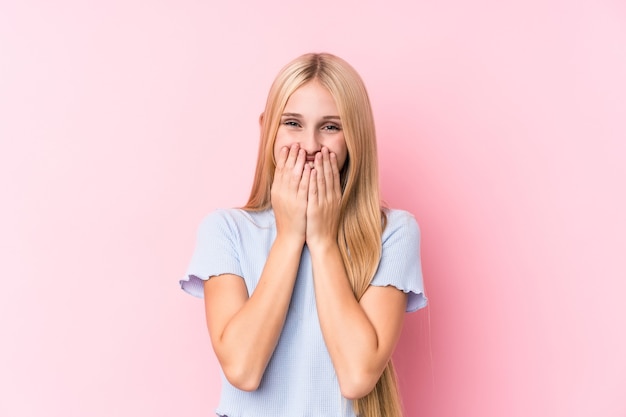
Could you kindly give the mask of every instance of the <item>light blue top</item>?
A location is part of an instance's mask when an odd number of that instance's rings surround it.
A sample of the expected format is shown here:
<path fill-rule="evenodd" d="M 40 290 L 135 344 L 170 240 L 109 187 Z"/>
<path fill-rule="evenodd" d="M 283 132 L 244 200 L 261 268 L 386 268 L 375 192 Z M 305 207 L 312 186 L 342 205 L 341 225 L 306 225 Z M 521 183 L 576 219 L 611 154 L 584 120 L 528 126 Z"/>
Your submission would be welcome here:
<path fill-rule="evenodd" d="M 333 366 L 322 336 L 316 309 L 310 253 L 305 245 L 303 251 L 288 313 L 279 341 L 257 391 L 246 392 L 233 387 L 222 374 L 222 391 L 219 404 L 216 410 L 217 414 L 232 417 L 354 417 L 351 401 L 342 397 Z M 197 297 L 203 297 L 203 281 L 213 276 L 227 273 L 243 277 L 249 294 L 254 292 L 276 234 L 274 211 L 248 212 L 238 209 L 220 209 L 209 214 L 200 225 L 195 249 L 186 275 L 180 282 L 182 289 Z M 414 311 L 426 305 L 419 252 L 420 231 L 415 219 L 409 212 L 398 210 L 387 210 L 388 223 L 382 237 L 382 255 L 377 272 L 371 284 L 377 286 L 392 285 L 408 294 L 407 312 Z"/>

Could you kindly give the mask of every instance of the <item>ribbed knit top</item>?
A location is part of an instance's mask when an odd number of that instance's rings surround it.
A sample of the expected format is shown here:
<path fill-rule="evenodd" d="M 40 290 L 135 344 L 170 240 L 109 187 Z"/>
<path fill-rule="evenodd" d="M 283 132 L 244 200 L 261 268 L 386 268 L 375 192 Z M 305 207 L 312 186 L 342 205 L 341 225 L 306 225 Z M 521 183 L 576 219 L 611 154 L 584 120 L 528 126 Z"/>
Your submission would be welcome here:
<path fill-rule="evenodd" d="M 342 397 L 332 363 L 323 339 L 317 314 L 310 254 L 305 244 L 288 313 L 279 341 L 257 390 L 250 392 L 242 391 L 232 386 L 222 374 L 222 391 L 216 414 L 235 417 L 354 417 L 351 401 Z M 186 274 L 180 282 L 182 289 L 197 297 L 203 297 L 203 281 L 221 274 L 233 274 L 243 278 L 249 294 L 254 292 L 276 234 L 274 211 L 250 212 L 239 209 L 219 209 L 206 216 L 199 227 L 196 246 Z M 409 212 L 398 210 L 387 210 L 388 223 L 382 237 L 383 247 L 379 266 L 371 285 L 380 286 L 392 285 L 408 294 L 407 312 L 414 311 L 425 306 L 427 302 L 424 292 L 419 251 L 420 232 L 415 218 Z"/>

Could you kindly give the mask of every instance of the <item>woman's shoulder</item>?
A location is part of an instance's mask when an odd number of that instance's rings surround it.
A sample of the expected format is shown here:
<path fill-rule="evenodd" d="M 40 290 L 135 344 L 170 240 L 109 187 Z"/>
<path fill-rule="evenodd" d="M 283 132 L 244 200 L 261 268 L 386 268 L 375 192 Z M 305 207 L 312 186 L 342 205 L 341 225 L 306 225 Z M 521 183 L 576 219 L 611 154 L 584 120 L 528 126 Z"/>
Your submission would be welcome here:
<path fill-rule="evenodd" d="M 417 221 L 414 215 L 410 212 L 406 210 L 394 208 L 384 208 L 383 211 L 386 216 L 387 222 L 387 226 L 401 226 L 409 224 L 413 224 L 417 225 Z"/>
<path fill-rule="evenodd" d="M 386 222 L 383 234 L 383 240 L 396 233 L 400 232 L 413 234 L 419 237 L 420 232 L 418 223 L 415 217 L 411 212 L 401 209 L 385 208 L 383 211 L 386 217 Z"/>

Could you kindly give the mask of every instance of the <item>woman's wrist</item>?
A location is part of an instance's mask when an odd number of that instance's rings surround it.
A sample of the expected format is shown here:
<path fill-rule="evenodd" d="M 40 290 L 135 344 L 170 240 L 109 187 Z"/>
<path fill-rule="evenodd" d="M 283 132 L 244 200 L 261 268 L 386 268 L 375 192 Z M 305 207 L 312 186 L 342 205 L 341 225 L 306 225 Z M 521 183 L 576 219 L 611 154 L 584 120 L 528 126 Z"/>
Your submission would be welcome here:
<path fill-rule="evenodd" d="M 335 251 L 339 251 L 339 247 L 336 239 L 327 238 L 325 239 L 321 239 L 307 240 L 306 243 L 309 250 L 312 256 L 325 256 Z"/>
<path fill-rule="evenodd" d="M 305 235 L 296 233 L 278 232 L 275 239 L 274 244 L 288 249 L 291 248 L 295 250 L 297 249 L 297 253 L 300 254 L 303 247 L 305 243 Z"/>

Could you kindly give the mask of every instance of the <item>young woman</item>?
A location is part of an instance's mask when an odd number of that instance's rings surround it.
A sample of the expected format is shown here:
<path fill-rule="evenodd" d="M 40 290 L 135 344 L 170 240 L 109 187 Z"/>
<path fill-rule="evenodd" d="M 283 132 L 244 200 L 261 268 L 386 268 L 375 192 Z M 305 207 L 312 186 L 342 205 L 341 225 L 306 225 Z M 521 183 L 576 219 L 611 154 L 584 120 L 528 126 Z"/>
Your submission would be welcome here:
<path fill-rule="evenodd" d="M 400 417 L 401 409 L 391 358 L 402 327 L 404 313 L 425 307 L 419 252 L 419 228 L 412 214 L 382 207 L 379 192 L 375 128 L 367 92 L 357 72 L 343 60 L 330 54 L 305 54 L 282 68 L 271 88 L 261 122 L 261 137 L 256 172 L 249 200 L 243 208 L 217 210 L 206 217 L 200 226 L 196 248 L 181 288 L 205 300 L 206 318 L 212 345 L 222 369 L 223 384 L 217 415 L 232 417 L 336 417 L 341 416 Z"/>

